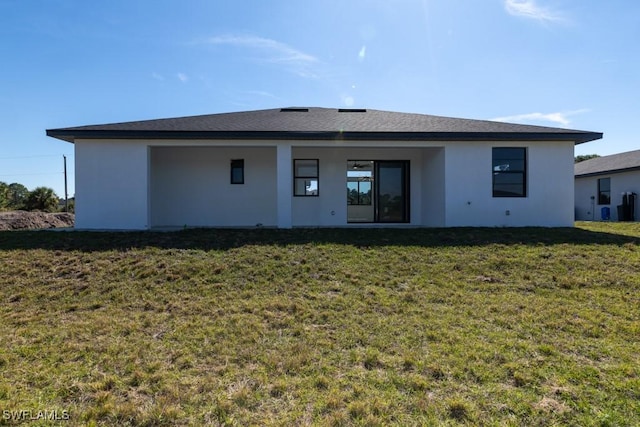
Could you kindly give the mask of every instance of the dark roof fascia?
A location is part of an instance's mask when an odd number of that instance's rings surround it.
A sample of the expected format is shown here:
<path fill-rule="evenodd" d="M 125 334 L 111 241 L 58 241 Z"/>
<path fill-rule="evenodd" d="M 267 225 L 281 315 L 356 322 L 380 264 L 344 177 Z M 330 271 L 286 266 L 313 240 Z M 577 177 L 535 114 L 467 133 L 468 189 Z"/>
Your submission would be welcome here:
<path fill-rule="evenodd" d="M 602 138 L 603 134 L 594 132 L 563 132 L 559 133 L 517 132 L 349 132 L 333 131 L 329 132 L 279 131 L 194 131 L 94 130 L 52 129 L 46 131 L 46 135 L 73 143 L 77 139 L 213 139 L 247 139 L 251 140 L 264 139 L 289 140 L 418 140 L 441 141 L 572 141 L 578 144 Z"/>
<path fill-rule="evenodd" d="M 582 174 L 577 174 L 576 173 L 575 178 L 583 178 L 596 176 L 609 175 L 620 173 L 633 171 L 640 170 L 640 166 L 634 166 L 636 167 L 621 168 L 595 172 L 588 173 Z"/>

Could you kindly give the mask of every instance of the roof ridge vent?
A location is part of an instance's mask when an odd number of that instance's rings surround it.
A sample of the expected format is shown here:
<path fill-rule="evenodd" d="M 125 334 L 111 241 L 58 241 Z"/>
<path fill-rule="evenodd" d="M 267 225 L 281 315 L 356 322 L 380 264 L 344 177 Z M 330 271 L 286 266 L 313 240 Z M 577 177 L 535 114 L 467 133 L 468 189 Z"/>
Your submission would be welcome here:
<path fill-rule="evenodd" d="M 288 108 L 282 108 L 281 107 L 280 112 L 309 112 L 309 108 L 290 107 Z"/>
<path fill-rule="evenodd" d="M 366 109 L 350 108 L 340 108 L 339 107 L 338 112 L 345 113 L 366 113 L 367 111 Z"/>

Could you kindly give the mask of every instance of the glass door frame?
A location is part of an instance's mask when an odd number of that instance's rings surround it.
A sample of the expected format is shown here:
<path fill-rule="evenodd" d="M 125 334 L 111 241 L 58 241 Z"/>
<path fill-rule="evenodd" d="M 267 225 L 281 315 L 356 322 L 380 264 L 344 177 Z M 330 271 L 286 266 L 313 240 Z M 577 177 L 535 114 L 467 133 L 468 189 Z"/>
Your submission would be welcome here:
<path fill-rule="evenodd" d="M 371 195 L 373 206 L 373 221 L 349 221 L 349 216 L 347 213 L 347 224 L 354 224 L 381 223 L 393 224 L 391 223 L 410 223 L 410 160 L 353 160 L 349 159 L 346 163 L 357 162 L 373 162 L 372 179 L 373 183 L 371 191 Z M 379 169 L 392 166 L 395 165 L 400 169 L 400 186 L 399 190 L 401 199 L 399 207 L 400 211 L 400 216 L 399 220 L 394 219 L 390 220 L 382 219 L 384 213 L 381 208 L 381 189 L 384 185 L 384 182 L 382 186 L 380 180 L 381 174 Z M 352 206 L 347 203 L 347 210 Z"/>
<path fill-rule="evenodd" d="M 382 160 L 380 161 L 374 161 L 374 175 L 376 178 L 374 183 L 375 199 L 375 223 L 410 223 L 410 207 L 409 168 L 410 162 L 407 160 Z M 401 198 L 399 206 L 401 211 L 400 220 L 384 220 L 383 218 L 381 190 L 384 185 L 381 179 L 382 175 L 380 172 L 381 167 L 387 167 L 396 164 L 400 170 L 400 188 Z"/>

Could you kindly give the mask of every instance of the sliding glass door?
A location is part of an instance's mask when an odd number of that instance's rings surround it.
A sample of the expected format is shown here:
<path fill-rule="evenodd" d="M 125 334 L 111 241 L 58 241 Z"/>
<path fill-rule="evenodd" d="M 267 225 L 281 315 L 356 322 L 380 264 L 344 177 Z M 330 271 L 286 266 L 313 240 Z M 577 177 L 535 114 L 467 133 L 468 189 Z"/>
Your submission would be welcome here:
<path fill-rule="evenodd" d="M 347 167 L 347 211 L 349 223 L 406 223 L 410 221 L 409 210 L 409 161 L 353 161 L 349 160 Z"/>

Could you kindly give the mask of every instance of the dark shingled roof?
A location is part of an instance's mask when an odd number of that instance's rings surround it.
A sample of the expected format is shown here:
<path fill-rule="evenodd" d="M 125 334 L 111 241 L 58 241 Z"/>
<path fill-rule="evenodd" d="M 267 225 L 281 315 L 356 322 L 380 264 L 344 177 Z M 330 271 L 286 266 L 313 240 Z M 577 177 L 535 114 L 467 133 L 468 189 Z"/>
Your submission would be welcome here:
<path fill-rule="evenodd" d="M 640 150 L 636 150 L 628 152 L 594 158 L 574 164 L 575 177 L 581 177 L 607 174 L 640 169 Z"/>
<path fill-rule="evenodd" d="M 361 140 L 368 139 L 401 140 L 551 140 L 572 141 L 577 144 L 602 138 L 602 133 L 488 121 L 452 118 L 428 115 L 357 109 L 303 108 L 285 108 L 162 119 L 55 129 L 47 130 L 47 135 L 70 142 L 80 138 L 117 139 L 266 139 L 325 139 Z"/>

